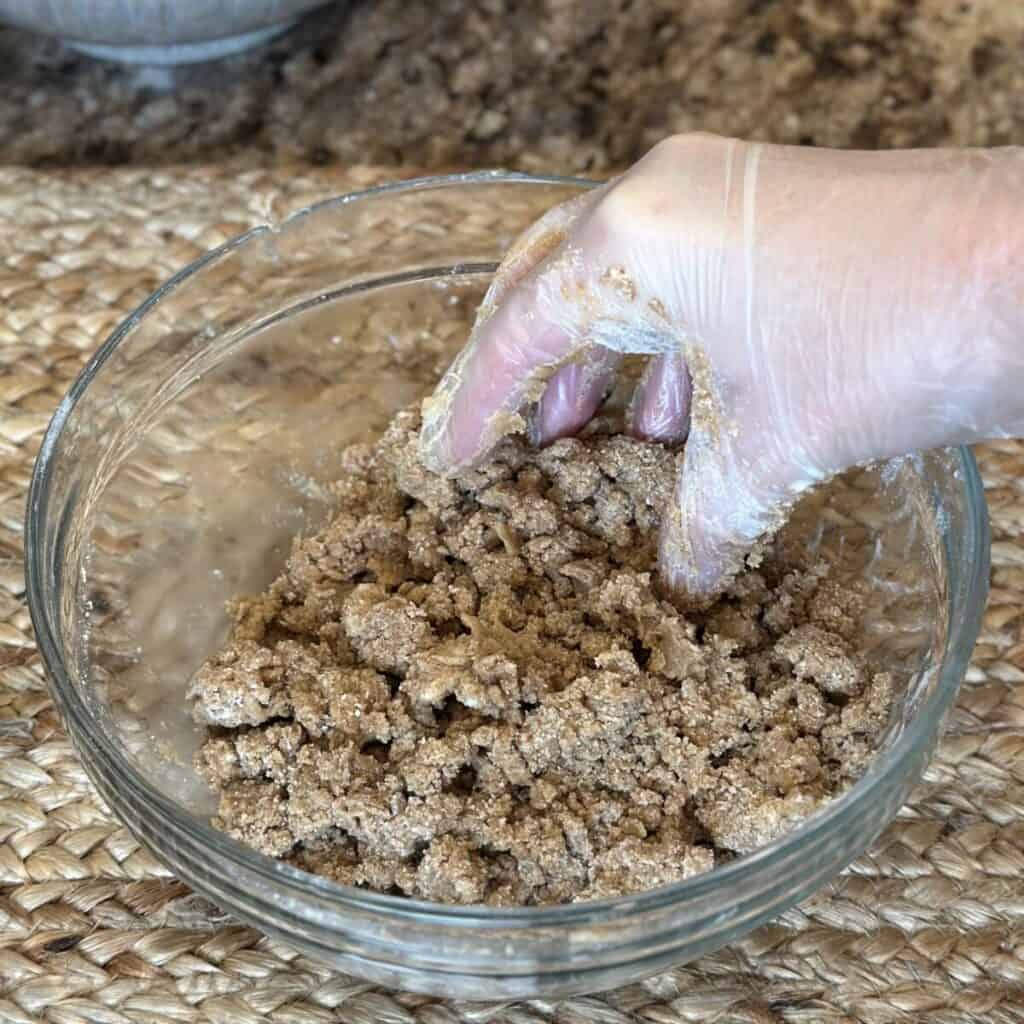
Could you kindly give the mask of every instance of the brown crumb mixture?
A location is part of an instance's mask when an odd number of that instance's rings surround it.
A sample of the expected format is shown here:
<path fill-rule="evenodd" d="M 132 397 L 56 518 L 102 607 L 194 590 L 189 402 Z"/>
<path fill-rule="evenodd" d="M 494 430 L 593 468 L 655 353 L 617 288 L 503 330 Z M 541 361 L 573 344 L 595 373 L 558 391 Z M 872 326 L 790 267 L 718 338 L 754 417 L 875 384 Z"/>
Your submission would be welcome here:
<path fill-rule="evenodd" d="M 428 473 L 417 457 L 419 413 L 404 411 L 377 444 L 344 452 L 336 519 L 316 536 L 297 541 L 283 575 L 260 597 L 236 602 L 231 641 L 197 673 L 190 691 L 197 719 L 211 728 L 198 768 L 221 796 L 216 826 L 264 852 L 341 882 L 453 903 L 540 904 L 604 897 L 678 881 L 772 840 L 833 797 L 863 770 L 890 715 L 892 680 L 869 672 L 852 648 L 863 609 L 860 594 L 836 586 L 824 565 L 765 565 L 743 574 L 709 613 L 684 615 L 659 592 L 655 576 L 657 527 L 677 470 L 676 453 L 622 436 L 586 436 L 533 452 L 520 438 L 508 438 L 485 465 L 452 481 Z"/>

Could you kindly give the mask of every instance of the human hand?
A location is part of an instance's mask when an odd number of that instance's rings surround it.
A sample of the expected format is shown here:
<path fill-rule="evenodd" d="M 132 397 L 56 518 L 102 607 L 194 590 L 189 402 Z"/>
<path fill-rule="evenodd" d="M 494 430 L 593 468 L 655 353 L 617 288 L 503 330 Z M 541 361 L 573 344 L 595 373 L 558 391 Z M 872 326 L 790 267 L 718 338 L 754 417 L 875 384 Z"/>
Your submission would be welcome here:
<path fill-rule="evenodd" d="M 541 444 L 580 429 L 597 409 L 623 352 L 653 357 L 632 404 L 632 432 L 655 440 L 687 440 L 676 504 L 663 523 L 661 561 L 667 583 L 697 600 L 712 596 L 738 568 L 758 538 L 776 528 L 802 491 L 850 466 L 925 448 L 1024 433 L 1024 390 L 1007 384 L 1020 369 L 1020 231 L 1024 201 L 1024 158 L 1018 150 L 847 152 L 761 145 L 704 135 L 666 139 L 622 177 L 550 211 L 512 246 L 482 305 L 469 343 L 424 408 L 423 453 L 428 465 L 449 471 L 474 462 L 508 430 L 525 425 L 520 412 L 536 403 L 530 426 Z"/>

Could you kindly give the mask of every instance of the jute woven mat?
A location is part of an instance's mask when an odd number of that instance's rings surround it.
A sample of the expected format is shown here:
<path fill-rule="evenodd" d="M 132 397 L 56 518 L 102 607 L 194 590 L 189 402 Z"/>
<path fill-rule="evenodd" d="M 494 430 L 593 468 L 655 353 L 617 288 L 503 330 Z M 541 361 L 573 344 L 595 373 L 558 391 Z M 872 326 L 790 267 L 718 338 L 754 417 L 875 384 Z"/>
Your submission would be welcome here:
<path fill-rule="evenodd" d="M 245 173 L 201 169 L 53 174 L 0 168 L 0 1021 L 120 1024 L 155 1021 L 308 1024 L 381 1021 L 390 1024 L 604 1024 L 700 1022 L 1024 1022 L 1024 445 L 1007 441 L 980 452 L 994 526 L 992 598 L 975 660 L 942 748 L 912 802 L 872 850 L 818 896 L 745 940 L 704 960 L 604 996 L 510 1005 L 459 1004 L 386 992 L 338 975 L 220 915 L 172 878 L 99 804 L 53 710 L 31 634 L 22 578 L 22 515 L 32 461 L 50 413 L 80 367 L 122 316 L 174 270 L 258 220 L 382 179 L 384 173 L 367 168 L 328 172 L 291 169 Z"/>

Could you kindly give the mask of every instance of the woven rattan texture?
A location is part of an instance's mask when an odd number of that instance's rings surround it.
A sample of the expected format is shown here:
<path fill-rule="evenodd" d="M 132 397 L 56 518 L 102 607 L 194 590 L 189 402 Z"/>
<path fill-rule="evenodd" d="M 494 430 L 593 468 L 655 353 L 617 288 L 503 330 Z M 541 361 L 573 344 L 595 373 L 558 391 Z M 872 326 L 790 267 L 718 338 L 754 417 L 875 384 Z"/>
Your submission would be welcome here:
<path fill-rule="evenodd" d="M 1024 1022 L 1024 445 L 1007 441 L 980 452 L 994 527 L 992 596 L 976 658 L 939 755 L 909 807 L 869 853 L 816 898 L 730 949 L 654 979 L 599 997 L 509 1005 L 458 1004 L 386 992 L 322 968 L 221 915 L 178 883 L 103 810 L 60 727 L 32 640 L 22 574 L 22 515 L 32 461 L 49 415 L 86 358 L 128 311 L 172 271 L 256 221 L 380 179 L 381 172 L 366 168 L 330 172 L 282 169 L 247 173 L 195 169 L 51 174 L 0 168 L 0 1022 L 120 1023 L 153 1021 L 306 1024 L 334 1021 L 398 1024 L 603 1024 L 701 1022 Z"/>

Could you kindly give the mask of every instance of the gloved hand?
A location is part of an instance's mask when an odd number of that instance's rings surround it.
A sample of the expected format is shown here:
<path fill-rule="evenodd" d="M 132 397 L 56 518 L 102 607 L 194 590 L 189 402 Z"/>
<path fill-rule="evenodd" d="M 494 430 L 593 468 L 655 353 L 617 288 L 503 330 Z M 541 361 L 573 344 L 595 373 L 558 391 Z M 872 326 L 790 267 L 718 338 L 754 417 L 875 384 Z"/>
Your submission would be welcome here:
<path fill-rule="evenodd" d="M 542 442 L 577 431 L 595 413 L 622 352 L 654 356 L 633 402 L 632 429 L 642 437 L 679 441 L 689 433 L 675 507 L 663 525 L 662 570 L 670 584 L 695 599 L 709 598 L 736 571 L 757 539 L 778 526 L 801 491 L 852 465 L 931 447 L 1024 433 L 1024 383 L 1021 379 L 1024 215 L 1024 152 L 1015 150 L 851 152 L 759 145 L 705 135 L 673 137 L 658 145 L 624 176 L 550 211 L 513 245 L 482 305 L 469 343 L 425 407 L 423 454 L 429 465 L 449 471 L 473 462 L 503 434 L 523 423 L 520 411 L 538 401 L 532 420 L 536 439 Z"/>

